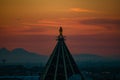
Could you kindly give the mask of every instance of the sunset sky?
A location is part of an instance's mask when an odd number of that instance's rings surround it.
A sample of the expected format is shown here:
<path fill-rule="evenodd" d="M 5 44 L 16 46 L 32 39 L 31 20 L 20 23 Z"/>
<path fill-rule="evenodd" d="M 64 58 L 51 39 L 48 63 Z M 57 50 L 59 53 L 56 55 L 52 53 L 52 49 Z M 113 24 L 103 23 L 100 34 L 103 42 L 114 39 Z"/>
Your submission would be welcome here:
<path fill-rule="evenodd" d="M 8 48 L 6 49 L 12 50 L 15 48 L 23 48 L 29 51 L 38 53 L 39 54 L 50 55 L 56 44 L 56 37 L 57 37 L 59 33 L 58 32 L 59 27 L 62 26 L 64 31 L 63 33 L 66 37 L 66 43 L 72 54 L 86 53 L 90 53 L 105 56 L 120 56 L 120 0 L 0 0 L 0 48 Z"/>

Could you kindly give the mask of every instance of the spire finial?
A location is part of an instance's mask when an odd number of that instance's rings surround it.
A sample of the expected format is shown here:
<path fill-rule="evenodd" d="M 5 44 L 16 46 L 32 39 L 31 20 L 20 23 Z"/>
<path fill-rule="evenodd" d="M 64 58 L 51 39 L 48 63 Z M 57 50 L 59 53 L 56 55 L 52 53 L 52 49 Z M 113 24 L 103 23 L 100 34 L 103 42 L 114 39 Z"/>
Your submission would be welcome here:
<path fill-rule="evenodd" d="M 63 30 L 61 26 L 59 30 L 60 35 L 62 35 Z"/>

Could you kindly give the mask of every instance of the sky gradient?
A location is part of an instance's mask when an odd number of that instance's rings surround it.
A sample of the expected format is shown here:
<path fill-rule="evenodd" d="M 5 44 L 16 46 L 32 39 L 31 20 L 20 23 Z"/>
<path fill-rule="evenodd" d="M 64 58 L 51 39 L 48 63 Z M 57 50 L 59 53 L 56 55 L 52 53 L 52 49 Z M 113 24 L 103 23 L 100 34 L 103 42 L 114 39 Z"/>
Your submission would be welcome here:
<path fill-rule="evenodd" d="M 41 54 L 50 55 L 55 46 L 56 42 L 56 37 L 59 33 L 58 32 L 59 26 L 62 26 L 64 31 L 63 33 L 66 37 L 66 42 L 72 54 L 87 53 L 91 53 L 106 56 L 120 56 L 120 12 L 119 7 L 120 0 L 69 0 L 0 0 L 0 48 L 7 48 L 11 50 L 15 48 L 23 48 L 27 50 Z"/>

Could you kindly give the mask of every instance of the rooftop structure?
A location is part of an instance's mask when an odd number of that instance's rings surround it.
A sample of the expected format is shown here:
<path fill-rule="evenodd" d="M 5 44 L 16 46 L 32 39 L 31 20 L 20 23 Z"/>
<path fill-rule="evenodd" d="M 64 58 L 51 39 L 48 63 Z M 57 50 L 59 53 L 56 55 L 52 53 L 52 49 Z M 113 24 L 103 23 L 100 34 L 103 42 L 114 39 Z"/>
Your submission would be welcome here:
<path fill-rule="evenodd" d="M 71 77 L 75 75 L 80 75 L 80 79 L 73 79 L 76 80 L 84 80 L 83 76 L 79 70 L 72 56 L 65 43 L 65 40 L 63 35 L 63 31 L 62 27 L 60 27 L 59 32 L 58 38 L 57 39 L 57 43 L 47 63 L 44 69 L 44 71 L 42 75 L 41 74 L 41 79 L 39 80 L 72 80 Z"/>

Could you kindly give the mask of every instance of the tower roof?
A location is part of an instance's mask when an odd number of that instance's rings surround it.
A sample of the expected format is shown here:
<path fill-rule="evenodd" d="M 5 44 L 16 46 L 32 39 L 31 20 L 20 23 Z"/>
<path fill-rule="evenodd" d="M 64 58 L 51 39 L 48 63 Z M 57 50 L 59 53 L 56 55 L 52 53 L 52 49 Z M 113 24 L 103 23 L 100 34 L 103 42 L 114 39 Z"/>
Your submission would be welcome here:
<path fill-rule="evenodd" d="M 62 27 L 60 27 L 59 32 L 60 33 L 57 40 L 57 43 L 47 63 L 44 69 L 44 71 L 41 77 L 41 80 L 70 80 L 70 78 L 72 75 L 79 74 L 81 78 L 80 80 L 84 80 L 84 79 L 76 64 L 65 43 L 65 40 L 63 35 L 63 31 Z"/>

